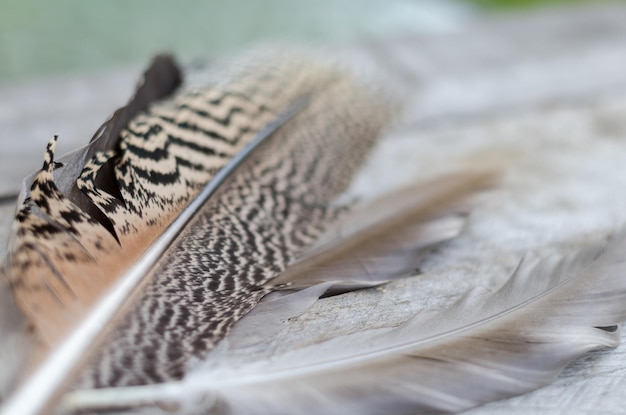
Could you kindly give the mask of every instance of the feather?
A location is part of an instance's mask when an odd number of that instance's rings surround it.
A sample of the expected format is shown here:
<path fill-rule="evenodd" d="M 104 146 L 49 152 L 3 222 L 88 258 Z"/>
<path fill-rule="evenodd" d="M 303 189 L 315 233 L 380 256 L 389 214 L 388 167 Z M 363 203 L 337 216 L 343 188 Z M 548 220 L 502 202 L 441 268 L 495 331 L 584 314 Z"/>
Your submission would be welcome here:
<path fill-rule="evenodd" d="M 380 284 L 396 276 L 407 275 L 429 247 L 456 236 L 463 227 L 466 197 L 486 186 L 492 175 L 466 173 L 402 189 L 360 208 L 335 203 L 390 119 L 391 105 L 342 74 L 307 62 L 257 63 L 227 83 L 180 89 L 164 102 L 153 101 L 165 94 L 146 92 L 147 85 L 164 85 L 166 91 L 179 84 L 178 73 L 170 59 L 157 60 L 128 106 L 114 114 L 86 148 L 56 162 L 54 158 L 55 137 L 48 146 L 43 167 L 33 178 L 19 206 L 6 268 L 7 279 L 17 302 L 32 326 L 38 345 L 22 375 L 26 379 L 3 409 L 4 413 L 39 413 L 51 410 L 62 391 L 71 384 L 76 388 L 138 385 L 182 379 L 192 360 L 203 359 L 244 314 L 250 322 L 258 313 L 250 312 L 265 295 L 277 289 L 312 288 L 260 306 L 275 318 L 293 307 L 297 298 L 300 311 L 329 289 L 347 290 Z M 340 272 L 338 281 L 313 276 L 316 266 L 336 251 L 345 258 L 329 265 Z M 366 273 L 361 273 L 365 259 L 375 265 Z"/>
<path fill-rule="evenodd" d="M 598 348 L 618 346 L 620 336 L 617 324 L 626 318 L 623 267 L 626 238 L 622 235 L 612 239 L 606 246 L 589 248 L 569 257 L 527 257 L 504 285 L 496 291 L 473 290 L 443 312 L 418 314 L 398 327 L 365 331 L 343 336 L 274 357 L 270 360 L 234 367 L 225 359 L 210 359 L 181 381 L 141 387 L 75 391 L 64 399 L 65 409 L 123 408 L 148 405 L 152 413 L 157 412 L 155 405 L 178 409 L 179 413 L 262 414 L 305 414 L 382 413 L 455 412 L 495 400 L 527 392 L 552 381 L 566 364 L 585 352 Z"/>
<path fill-rule="evenodd" d="M 97 134 L 89 146 L 57 162 L 53 159 L 56 137 L 49 143 L 42 171 L 33 176 L 21 199 L 5 269 L 15 300 L 29 320 L 39 345 L 22 374 L 27 379 L 3 408 L 4 413 L 34 413 L 49 410 L 64 387 L 78 376 L 77 385 L 105 386 L 150 383 L 182 377 L 189 359 L 205 355 L 228 331 L 233 324 L 271 290 L 264 285 L 310 245 L 335 220 L 348 210 L 330 204 L 344 189 L 389 120 L 390 110 L 386 102 L 342 75 L 306 61 L 255 64 L 229 82 L 197 88 L 183 88 L 166 101 L 154 102 L 146 109 L 145 94 L 138 92 L 127 108 L 116 113 Z M 90 204 L 74 194 L 76 189 L 87 195 Z M 151 69 L 142 85 L 151 85 L 149 73 L 164 73 Z M 121 128 L 119 123 L 132 116 L 128 126 Z"/>

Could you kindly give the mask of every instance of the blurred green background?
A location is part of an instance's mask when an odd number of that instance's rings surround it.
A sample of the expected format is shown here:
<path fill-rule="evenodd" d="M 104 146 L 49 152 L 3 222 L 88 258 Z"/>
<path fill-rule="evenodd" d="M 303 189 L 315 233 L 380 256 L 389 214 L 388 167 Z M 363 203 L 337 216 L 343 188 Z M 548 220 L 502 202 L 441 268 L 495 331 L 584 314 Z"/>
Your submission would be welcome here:
<path fill-rule="evenodd" d="M 76 0 L 0 0 L 0 84 L 53 75 L 77 73 L 145 62 L 154 53 L 165 50 L 172 51 L 183 60 L 224 53 L 261 42 L 276 40 L 303 43 L 341 42 L 361 38 L 407 33 L 442 32 L 449 31 L 485 13 L 531 7 L 540 7 L 550 3 L 576 3 L 582 0 L 312 0 L 241 0 L 237 1 L 215 0 L 100 0 L 96 1 Z"/>

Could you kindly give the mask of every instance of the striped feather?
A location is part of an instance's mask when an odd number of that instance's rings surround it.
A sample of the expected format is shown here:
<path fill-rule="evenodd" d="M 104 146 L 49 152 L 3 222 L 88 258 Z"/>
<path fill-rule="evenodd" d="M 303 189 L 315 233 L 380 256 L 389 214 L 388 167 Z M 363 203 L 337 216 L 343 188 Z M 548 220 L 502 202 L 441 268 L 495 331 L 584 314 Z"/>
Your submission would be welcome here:
<path fill-rule="evenodd" d="M 176 86 L 179 72 L 171 69 L 172 60 L 160 58 L 148 72 L 131 102 L 107 121 L 87 147 L 55 162 L 56 136 L 48 146 L 42 170 L 33 177 L 14 224 L 15 231 L 5 268 L 16 302 L 30 322 L 37 347 L 20 374 L 24 379 L 1 413 L 48 413 L 67 388 L 102 388 L 152 384 L 182 380 L 193 364 L 205 358 L 245 315 L 248 328 L 263 297 L 277 289 L 314 287 L 259 308 L 275 311 L 275 318 L 311 303 L 328 288 L 343 291 L 370 286 L 409 274 L 430 247 L 456 236 L 462 229 L 467 208 L 458 205 L 489 182 L 491 175 L 466 173 L 392 192 L 362 209 L 337 203 L 391 119 L 393 106 L 385 99 L 337 71 L 303 60 L 273 60 L 248 64 L 223 82 L 181 86 L 166 99 L 145 102 L 146 85 Z M 173 78 L 157 82 L 150 77 L 168 72 Z M 162 92 L 146 95 L 161 99 Z"/>
<path fill-rule="evenodd" d="M 217 193 L 208 199 L 148 275 L 127 310 L 110 323 L 109 336 L 98 349 L 91 348 L 74 363 L 84 368 L 75 383 L 86 387 L 143 384 L 181 378 L 191 360 L 201 358 L 269 291 L 264 285 L 315 242 L 317 238 L 345 209 L 330 207 L 332 201 L 345 189 L 390 118 L 389 105 L 345 76 L 304 60 L 252 62 L 225 82 L 182 87 L 167 99 L 138 106 L 133 100 L 143 98 L 142 87 L 155 83 L 149 74 L 169 72 L 151 68 L 133 99 L 98 131 L 89 146 L 57 161 L 53 160 L 56 137 L 49 143 L 43 168 L 34 177 L 18 211 L 5 271 L 14 297 L 35 331 L 31 336 L 38 345 L 22 375 L 37 379 L 39 361 L 48 367 L 65 343 L 64 339 L 82 328 L 85 314 L 112 288 L 125 280 L 127 272 L 211 179 L 251 142 L 270 128 L 280 128 L 251 153 L 250 159 L 231 172 Z M 39 404 L 46 408 L 74 369 L 68 369 L 56 385 L 47 385 Z M 119 119 L 128 117 L 130 111 L 135 111 L 125 128 L 119 128 Z M 299 111 L 292 117 L 284 118 L 284 113 L 297 104 Z M 155 65 L 170 65 L 172 61 L 156 61 Z"/>

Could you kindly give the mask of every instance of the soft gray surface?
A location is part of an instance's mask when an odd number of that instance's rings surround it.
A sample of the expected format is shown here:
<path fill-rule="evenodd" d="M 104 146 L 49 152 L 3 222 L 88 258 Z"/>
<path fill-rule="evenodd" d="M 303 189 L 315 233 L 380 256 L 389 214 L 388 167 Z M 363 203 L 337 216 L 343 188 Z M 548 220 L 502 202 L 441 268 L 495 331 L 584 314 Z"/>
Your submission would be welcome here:
<path fill-rule="evenodd" d="M 395 325 L 419 309 L 442 307 L 473 286 L 495 287 L 503 282 L 525 252 L 568 252 L 583 244 L 599 240 L 626 223 L 626 79 L 623 69 L 626 65 L 626 7 L 614 6 L 597 9 L 582 9 L 565 15 L 558 13 L 494 20 L 456 34 L 362 43 L 341 49 L 342 59 L 355 66 L 373 68 L 397 91 L 401 91 L 410 103 L 405 123 L 387 137 L 354 187 L 354 193 L 364 195 L 379 193 L 393 185 L 467 167 L 496 167 L 506 171 L 499 187 L 487 195 L 472 215 L 467 234 L 437 251 L 422 267 L 423 274 L 379 288 L 320 301 L 302 317 L 285 325 L 284 331 L 267 343 L 243 349 L 235 359 L 248 360 L 366 327 Z M 0 91 L 0 108 L 10 108 L 14 115 L 0 120 L 1 189 L 17 189 L 19 179 L 37 165 L 51 129 L 71 128 L 67 133 L 74 143 L 86 140 L 114 106 L 126 100 L 135 74 L 119 73 L 79 80 L 71 79 L 13 88 L 12 95 Z M 622 348 L 590 354 L 575 362 L 551 385 L 533 393 L 467 412 L 474 414 L 509 413 L 576 414 L 599 413 L 623 413 L 623 392 L 626 388 L 626 354 Z M 38 135 L 39 145 L 26 144 L 25 137 Z M 382 58 L 383 66 L 372 63 Z"/>
<path fill-rule="evenodd" d="M 67 77 L 8 86 L 0 88 L 0 185 L 0 195 L 19 189 L 21 179 L 42 166 L 45 144 L 55 135 L 59 135 L 58 154 L 63 154 L 87 143 L 97 129 L 112 112 L 128 100 L 141 73 L 141 68 L 137 68 L 86 76 Z"/>

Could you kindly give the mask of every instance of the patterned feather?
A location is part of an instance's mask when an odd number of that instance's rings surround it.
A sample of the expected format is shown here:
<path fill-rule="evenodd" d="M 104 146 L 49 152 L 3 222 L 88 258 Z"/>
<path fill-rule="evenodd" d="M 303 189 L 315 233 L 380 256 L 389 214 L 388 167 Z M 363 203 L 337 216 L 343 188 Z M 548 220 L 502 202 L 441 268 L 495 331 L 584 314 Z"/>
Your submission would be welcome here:
<path fill-rule="evenodd" d="M 253 320 L 257 303 L 271 291 L 310 288 L 297 295 L 306 305 L 333 287 L 335 292 L 376 285 L 411 272 L 428 248 L 456 236 L 463 227 L 468 197 L 491 182 L 491 175 L 466 173 L 399 190 L 363 207 L 336 203 L 390 120 L 392 108 L 388 101 L 339 72 L 297 58 L 248 63 L 225 80 L 179 87 L 180 73 L 171 59 L 159 56 L 146 73 L 134 98 L 99 129 L 90 145 L 55 162 L 56 136 L 48 145 L 42 170 L 27 180 L 28 190 L 22 195 L 4 273 L 17 303 L 33 330 L 23 335 L 36 344 L 20 374 L 24 381 L 3 410 L 7 413 L 38 413 L 51 410 L 64 388 L 96 388 L 152 384 L 182 379 L 193 361 L 202 360 L 244 315 Z M 320 273 L 317 265 L 330 255 L 341 258 Z M 282 302 L 268 304 L 294 303 L 288 294 Z"/>
<path fill-rule="evenodd" d="M 180 84 L 180 73 L 170 58 L 158 57 L 145 75 L 134 98 L 99 129 L 90 145 L 57 161 L 53 158 L 57 136 L 49 143 L 42 169 L 24 183 L 4 272 L 16 302 L 30 324 L 22 333 L 35 345 L 19 375 L 25 380 L 3 410 L 7 412 L 36 413 L 52 409 L 52 403 L 70 382 L 76 387 L 102 387 L 136 385 L 181 379 L 194 359 L 202 359 L 263 296 L 292 282 L 268 283 L 302 255 L 325 233 L 331 235 L 352 208 L 335 204 L 390 119 L 391 107 L 387 102 L 338 72 L 301 60 L 273 60 L 249 64 L 224 81 L 181 87 L 166 100 L 161 100 Z M 424 210 L 424 201 L 399 204 L 400 210 L 386 209 L 388 217 L 405 210 L 421 212 L 410 223 L 424 223 L 418 233 L 410 233 L 414 244 L 409 256 L 459 233 L 463 223 L 452 206 L 485 183 L 458 177 L 451 181 L 470 191 L 461 193 L 456 186 L 444 186 L 451 200 L 439 204 L 443 211 Z M 344 283 L 349 289 L 380 283 L 391 276 L 385 275 L 364 285 L 352 269 Z M 379 221 L 367 220 L 358 225 L 353 221 L 352 228 L 368 230 Z M 446 227 L 427 225 L 444 221 L 449 217 Z M 16 317 L 14 325 L 19 328 L 24 320 Z M 413 199 L 414 188 L 403 198 Z M 37 399 L 28 398 L 37 390 Z M 370 216 L 365 208 L 360 216 Z"/>

